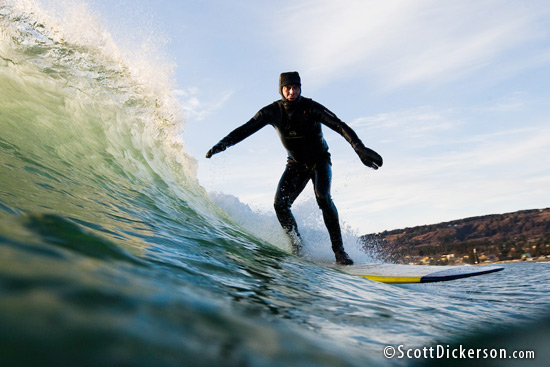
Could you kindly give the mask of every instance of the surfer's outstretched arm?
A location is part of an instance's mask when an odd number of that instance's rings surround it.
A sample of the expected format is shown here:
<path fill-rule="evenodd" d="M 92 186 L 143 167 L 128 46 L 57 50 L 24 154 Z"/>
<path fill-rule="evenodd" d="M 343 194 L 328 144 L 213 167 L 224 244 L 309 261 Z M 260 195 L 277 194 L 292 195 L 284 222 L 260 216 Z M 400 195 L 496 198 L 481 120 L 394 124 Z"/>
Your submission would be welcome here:
<path fill-rule="evenodd" d="M 363 163 L 363 164 L 376 170 L 383 165 L 383 160 L 381 156 L 371 149 L 366 147 L 351 127 L 342 121 L 333 113 L 317 102 L 312 102 L 314 103 L 312 111 L 321 122 L 325 125 L 345 138 L 355 151 Z"/>
<path fill-rule="evenodd" d="M 215 154 L 219 153 L 225 150 L 229 147 L 236 144 L 245 139 L 267 125 L 266 118 L 264 118 L 264 113 L 262 113 L 263 109 L 262 109 L 251 119 L 246 123 L 239 127 L 234 130 L 229 134 L 212 147 L 206 154 L 206 158 L 211 158 Z"/>

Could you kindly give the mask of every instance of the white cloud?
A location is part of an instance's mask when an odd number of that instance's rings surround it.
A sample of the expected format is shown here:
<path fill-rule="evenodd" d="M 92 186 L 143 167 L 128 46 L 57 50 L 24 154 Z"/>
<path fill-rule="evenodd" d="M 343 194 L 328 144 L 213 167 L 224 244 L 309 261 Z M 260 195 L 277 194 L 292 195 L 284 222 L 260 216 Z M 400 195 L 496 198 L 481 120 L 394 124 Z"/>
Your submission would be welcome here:
<path fill-rule="evenodd" d="M 502 97 L 491 105 L 487 106 L 483 106 L 479 108 L 481 111 L 492 112 L 512 112 L 524 110 L 530 103 L 529 96 L 524 93 L 520 92 L 516 92 L 511 95 Z"/>
<path fill-rule="evenodd" d="M 284 38 L 285 51 L 302 62 L 306 73 L 310 74 L 311 80 L 329 80 L 337 77 L 358 75 L 376 80 L 386 88 L 394 88 L 413 83 L 438 83 L 455 80 L 487 66 L 498 56 L 510 51 L 525 42 L 537 38 L 543 30 L 537 30 L 538 20 L 548 15 L 550 7 L 546 2 L 530 2 L 528 6 L 521 2 L 467 0 L 458 2 L 390 0 L 384 1 L 345 0 L 336 2 L 331 0 L 319 1 L 315 0 L 289 7 L 283 14 L 277 14 L 279 29 L 278 37 Z M 524 58 L 521 62 L 528 62 L 530 58 Z"/>
<path fill-rule="evenodd" d="M 209 100 L 206 102 L 199 98 L 200 92 L 199 88 L 195 87 L 191 87 L 186 89 L 177 89 L 172 92 L 178 97 L 183 107 L 186 118 L 189 119 L 199 121 L 203 119 L 219 109 L 230 99 L 234 92 L 232 91 L 226 91 L 221 96 L 217 96 L 215 100 Z"/>
<path fill-rule="evenodd" d="M 454 113 L 451 109 L 443 110 L 437 110 L 429 106 L 421 106 L 415 108 L 402 111 L 397 111 L 386 113 L 380 113 L 374 116 L 364 117 L 353 120 L 349 125 L 355 128 L 361 128 L 365 127 L 371 129 L 395 129 L 396 132 L 403 132 L 408 136 L 416 131 L 424 132 L 436 130 L 438 131 L 452 129 L 458 122 L 452 121 L 450 116 Z"/>
<path fill-rule="evenodd" d="M 425 156 L 416 151 L 395 146 L 398 152 L 393 152 L 393 160 L 388 160 L 386 165 L 376 172 L 364 171 L 353 174 L 349 173 L 334 177 L 335 196 L 339 199 L 342 218 L 366 232 L 439 222 L 470 216 L 541 207 L 541 199 L 548 198 L 548 191 L 543 189 L 550 181 L 550 144 L 550 129 L 542 127 L 535 128 L 527 127 L 460 137 L 443 139 L 449 150 Z"/>

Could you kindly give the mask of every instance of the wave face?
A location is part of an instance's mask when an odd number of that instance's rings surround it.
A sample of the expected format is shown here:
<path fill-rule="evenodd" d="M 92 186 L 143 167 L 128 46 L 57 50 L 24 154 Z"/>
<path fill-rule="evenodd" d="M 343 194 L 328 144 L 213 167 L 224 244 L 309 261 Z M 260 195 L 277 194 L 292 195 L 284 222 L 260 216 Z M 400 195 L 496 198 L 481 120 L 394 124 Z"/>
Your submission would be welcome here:
<path fill-rule="evenodd" d="M 537 271 L 538 281 L 525 281 L 521 292 L 510 292 L 514 279 L 525 278 L 524 271 L 510 266 L 507 287 L 497 288 L 493 280 L 461 283 L 460 290 L 435 285 L 416 288 L 390 286 L 364 280 L 294 257 L 236 225 L 233 218 L 214 205 L 195 179 L 196 162 L 186 154 L 181 136 L 184 124 L 179 105 L 172 95 L 171 67 L 148 67 L 147 60 L 129 60 L 90 10 L 78 3 L 65 4 L 72 20 L 68 23 L 30 0 L 0 3 L 0 163 L 0 362 L 4 365 L 45 365 L 212 366 L 278 365 L 353 366 L 388 363 L 382 353 L 383 345 L 429 346 L 439 340 L 451 340 L 485 329 L 539 317 L 550 303 L 548 293 L 533 284 L 547 284 L 549 271 Z"/>

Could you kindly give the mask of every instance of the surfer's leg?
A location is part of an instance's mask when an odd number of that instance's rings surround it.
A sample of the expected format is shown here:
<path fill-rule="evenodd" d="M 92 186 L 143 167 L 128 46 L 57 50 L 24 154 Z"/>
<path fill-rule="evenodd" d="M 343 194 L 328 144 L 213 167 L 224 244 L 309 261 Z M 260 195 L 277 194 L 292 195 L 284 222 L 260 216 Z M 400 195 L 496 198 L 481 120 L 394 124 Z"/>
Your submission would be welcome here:
<path fill-rule="evenodd" d="M 312 174 L 313 183 L 317 202 L 323 214 L 324 221 L 328 231 L 337 262 L 346 265 L 351 265 L 353 262 L 345 251 L 344 249 L 338 213 L 331 197 L 331 182 L 332 174 L 330 161 L 326 160 L 317 164 Z"/>
<path fill-rule="evenodd" d="M 302 242 L 296 221 L 290 209 L 293 203 L 301 192 L 302 192 L 309 180 L 309 175 L 305 172 L 289 165 L 288 164 L 279 182 L 274 202 L 274 206 L 277 217 L 281 225 L 290 238 L 294 254 L 300 255 L 302 247 Z"/>

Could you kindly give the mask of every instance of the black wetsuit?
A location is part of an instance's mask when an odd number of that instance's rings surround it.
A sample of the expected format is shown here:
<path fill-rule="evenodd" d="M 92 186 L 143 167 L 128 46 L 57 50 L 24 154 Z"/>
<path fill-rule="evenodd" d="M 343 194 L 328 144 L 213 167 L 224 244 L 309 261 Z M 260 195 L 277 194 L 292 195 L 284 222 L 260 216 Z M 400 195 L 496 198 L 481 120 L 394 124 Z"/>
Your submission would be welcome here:
<path fill-rule="evenodd" d="M 289 161 L 308 165 L 330 157 L 328 146 L 322 135 L 321 123 L 343 136 L 352 146 L 356 150 L 364 148 L 364 145 L 353 130 L 322 105 L 308 98 L 300 97 L 298 101 L 292 102 L 280 100 L 262 108 L 253 118 L 243 125 L 237 128 L 219 142 L 228 147 L 238 143 L 267 125 L 272 125 L 278 133 L 282 142 L 288 153 Z"/>
<path fill-rule="evenodd" d="M 305 187 L 309 179 L 313 182 L 316 199 L 319 206 L 322 211 L 324 220 L 329 233 L 333 249 L 337 257 L 344 252 L 337 210 L 333 203 L 330 192 L 331 182 L 331 166 L 329 149 L 322 132 L 321 123 L 343 136 L 351 145 L 358 154 L 370 150 L 366 148 L 353 130 L 322 105 L 308 98 L 300 97 L 297 101 L 279 100 L 263 108 L 251 119 L 246 123 L 233 131 L 218 143 L 224 149 L 241 141 L 267 125 L 272 125 L 278 133 L 282 142 L 288 153 L 288 160 L 286 168 L 280 180 L 275 197 L 274 205 L 277 216 L 282 226 L 291 238 L 295 252 L 299 252 L 301 242 L 296 222 L 290 210 L 292 204 Z"/>

